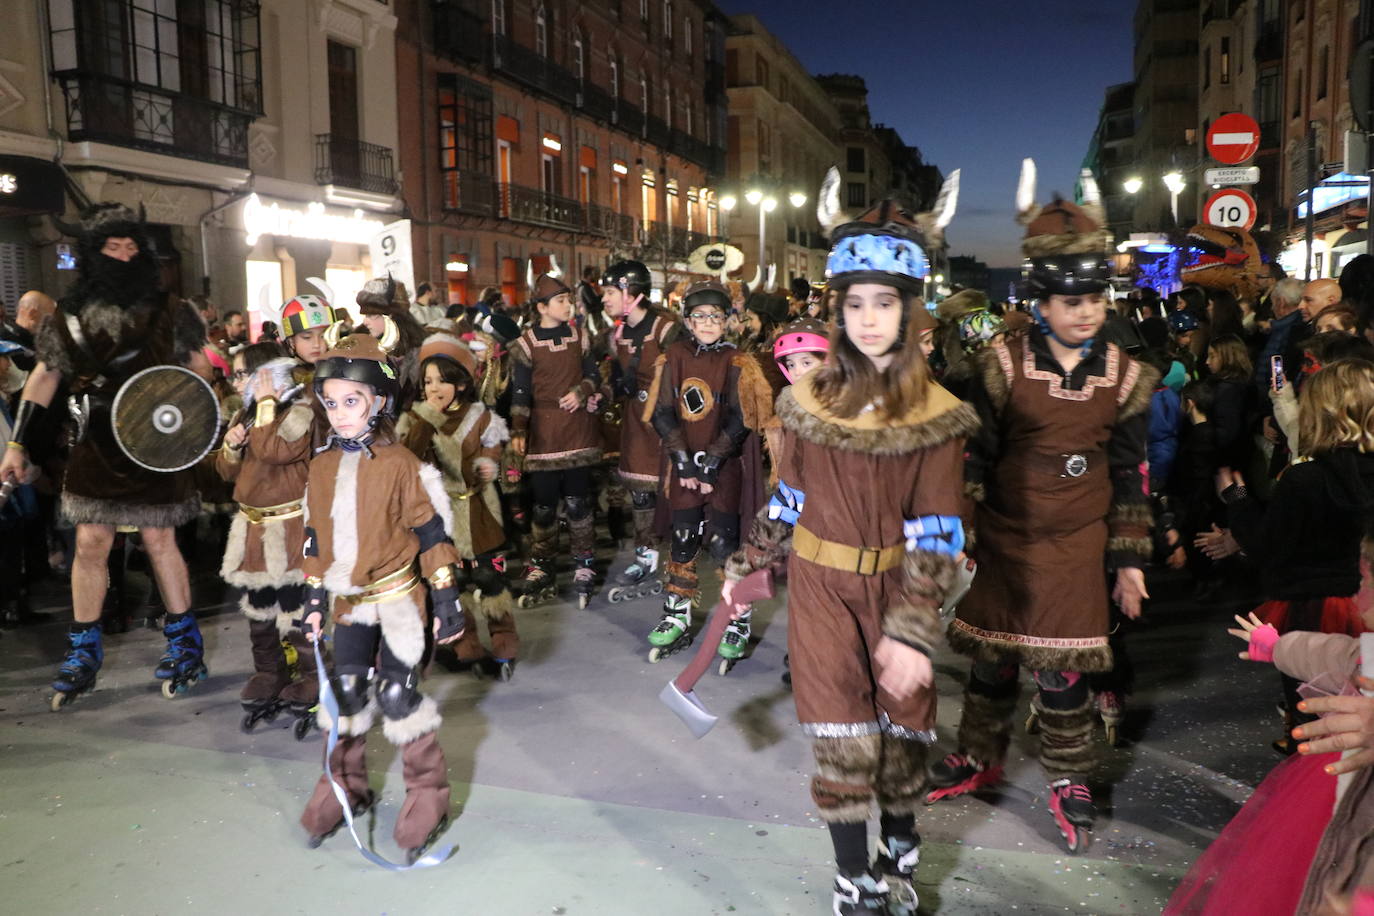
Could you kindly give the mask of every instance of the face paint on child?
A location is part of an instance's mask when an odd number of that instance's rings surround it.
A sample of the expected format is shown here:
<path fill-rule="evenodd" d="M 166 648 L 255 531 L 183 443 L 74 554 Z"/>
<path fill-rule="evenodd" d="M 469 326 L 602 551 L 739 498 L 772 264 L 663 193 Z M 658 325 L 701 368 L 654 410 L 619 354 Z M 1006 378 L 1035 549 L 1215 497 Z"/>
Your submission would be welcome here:
<path fill-rule="evenodd" d="M 332 378 L 324 380 L 321 399 L 332 427 L 339 436 L 346 439 L 358 438 L 367 432 L 374 412 L 373 407 L 378 398 L 371 386 L 348 379 Z"/>

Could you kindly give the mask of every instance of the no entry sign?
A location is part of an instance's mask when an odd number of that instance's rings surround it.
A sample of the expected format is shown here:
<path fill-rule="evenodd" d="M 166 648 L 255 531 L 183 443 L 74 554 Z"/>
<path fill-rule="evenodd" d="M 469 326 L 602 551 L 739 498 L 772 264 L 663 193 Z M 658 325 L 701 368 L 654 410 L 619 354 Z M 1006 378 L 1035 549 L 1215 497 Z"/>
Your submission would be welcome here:
<path fill-rule="evenodd" d="M 1257 207 L 1252 197 L 1244 191 L 1237 189 L 1224 189 L 1213 194 L 1206 202 L 1203 214 L 1204 221 L 1212 225 L 1223 227 L 1237 227 L 1247 230 L 1253 227 L 1256 219 Z"/>
<path fill-rule="evenodd" d="M 1210 155 L 1219 162 L 1228 165 L 1239 165 L 1251 158 L 1258 149 L 1260 140 L 1260 131 L 1258 123 L 1250 116 L 1240 113 L 1229 113 L 1218 118 L 1209 128 L 1206 139 L 1207 149 Z"/>

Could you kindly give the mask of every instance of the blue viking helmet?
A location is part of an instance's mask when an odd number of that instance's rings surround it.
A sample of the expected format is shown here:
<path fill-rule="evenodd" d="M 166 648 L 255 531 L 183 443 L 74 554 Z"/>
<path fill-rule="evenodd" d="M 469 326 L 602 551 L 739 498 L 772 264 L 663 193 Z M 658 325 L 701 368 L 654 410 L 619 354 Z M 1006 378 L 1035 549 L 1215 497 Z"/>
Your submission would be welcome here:
<path fill-rule="evenodd" d="M 818 218 L 831 235 L 832 249 L 827 259 L 826 276 L 830 282 L 872 282 L 892 285 L 919 294 L 923 292 L 925 280 L 931 273 L 926 247 L 941 244 L 944 229 L 952 219 L 956 208 L 960 174 L 957 169 L 946 179 L 932 211 L 914 214 L 893 199 L 883 200 L 855 219 L 846 221 L 839 205 L 840 173 L 833 167 L 828 173 L 821 189 Z"/>

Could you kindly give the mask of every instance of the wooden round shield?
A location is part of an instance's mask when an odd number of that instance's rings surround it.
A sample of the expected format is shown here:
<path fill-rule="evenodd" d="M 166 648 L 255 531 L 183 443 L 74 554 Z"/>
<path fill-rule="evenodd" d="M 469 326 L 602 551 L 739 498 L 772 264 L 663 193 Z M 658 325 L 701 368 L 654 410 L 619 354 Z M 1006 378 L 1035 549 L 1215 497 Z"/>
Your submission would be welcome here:
<path fill-rule="evenodd" d="M 214 445 L 218 436 L 220 419 L 219 402 L 210 385 L 195 373 L 178 366 L 156 366 L 138 372 L 126 381 L 115 396 L 111 413 L 114 437 L 121 450 L 136 464 L 153 471 L 168 472 L 182 470 L 198 462 Z"/>

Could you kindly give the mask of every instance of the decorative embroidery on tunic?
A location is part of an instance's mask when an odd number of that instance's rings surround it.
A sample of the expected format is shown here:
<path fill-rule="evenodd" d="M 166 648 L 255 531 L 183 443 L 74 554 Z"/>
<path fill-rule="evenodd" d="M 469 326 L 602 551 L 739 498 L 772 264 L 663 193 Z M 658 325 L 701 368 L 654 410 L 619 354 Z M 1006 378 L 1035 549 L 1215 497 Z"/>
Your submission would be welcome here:
<path fill-rule="evenodd" d="M 1114 344 L 1108 344 L 1106 352 L 1106 372 L 1104 376 L 1087 375 L 1080 390 L 1068 390 L 1063 387 L 1064 375 L 1051 370 L 1041 370 L 1036 367 L 1034 352 L 1028 344 L 1023 344 L 1022 369 L 1024 376 L 1029 380 L 1044 381 L 1049 383 L 1048 393 L 1053 397 L 1073 401 L 1087 401 L 1093 397 L 1095 388 L 1106 388 L 1117 384 L 1120 368 L 1120 352 Z"/>
<path fill-rule="evenodd" d="M 1058 649 L 1079 649 L 1105 647 L 1108 643 L 1107 637 L 1060 638 L 1042 637 L 986 630 L 956 619 L 952 625 L 979 639 L 992 642 L 1001 642 L 1030 647 Z"/>

